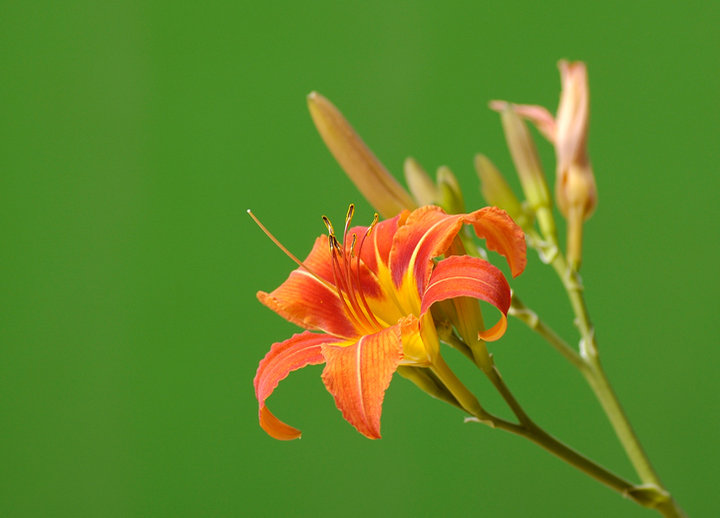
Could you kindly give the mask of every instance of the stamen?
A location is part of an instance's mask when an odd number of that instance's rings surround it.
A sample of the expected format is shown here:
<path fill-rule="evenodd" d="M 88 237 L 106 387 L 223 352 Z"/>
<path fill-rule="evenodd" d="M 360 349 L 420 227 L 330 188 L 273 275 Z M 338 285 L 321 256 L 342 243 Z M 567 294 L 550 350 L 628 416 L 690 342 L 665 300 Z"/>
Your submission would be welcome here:
<path fill-rule="evenodd" d="M 347 239 L 347 234 L 354 214 L 354 210 L 355 210 L 354 204 L 350 203 L 346 216 L 343 237 L 343 239 L 344 243 Z"/>
<path fill-rule="evenodd" d="M 328 283 L 328 282 L 323 279 L 301 261 L 284 246 L 259 220 L 252 212 L 250 209 L 246 209 L 248 214 L 260 228 L 271 240 L 282 251 L 299 266 L 303 268 L 307 271 L 320 282 L 330 289 L 334 290 L 336 288 Z"/>
<path fill-rule="evenodd" d="M 352 238 L 352 240 L 350 248 L 350 257 L 353 257 L 354 255 L 354 251 L 357 239 L 357 234 L 355 233 L 353 233 Z"/>
<path fill-rule="evenodd" d="M 334 229 L 328 217 L 324 215 L 323 214 L 322 219 L 327 228 L 328 232 L 331 237 L 335 237 Z"/>
<path fill-rule="evenodd" d="M 350 204 L 346 216 L 342 243 L 336 238 L 332 224 L 325 215 L 322 219 L 328 230 L 332 261 L 333 277 L 338 295 L 342 300 L 346 313 L 360 325 L 371 328 L 381 326 L 372 313 L 364 297 L 359 280 L 360 261 L 358 256 L 356 267 L 358 271 L 354 276 L 352 270 L 352 261 L 357 243 L 357 235 L 353 233 L 349 249 L 347 245 L 348 235 L 355 209 L 354 204 Z M 377 214 L 372 224 L 377 223 Z"/>
<path fill-rule="evenodd" d="M 378 213 L 375 213 L 373 219 L 366 232 L 366 237 L 370 234 L 379 221 L 379 217 Z"/>
<path fill-rule="evenodd" d="M 369 227 L 367 229 L 360 243 L 356 257 L 356 283 L 359 288 L 360 299 L 367 313 L 375 325 L 382 327 L 375 315 L 370 308 L 368 303 L 364 295 L 360 278 L 360 267 L 361 253 L 365 240 L 369 236 L 376 225 L 378 223 L 379 217 L 377 213 L 375 213 L 373 220 Z M 353 245 L 354 247 L 356 235 L 353 233 Z"/>

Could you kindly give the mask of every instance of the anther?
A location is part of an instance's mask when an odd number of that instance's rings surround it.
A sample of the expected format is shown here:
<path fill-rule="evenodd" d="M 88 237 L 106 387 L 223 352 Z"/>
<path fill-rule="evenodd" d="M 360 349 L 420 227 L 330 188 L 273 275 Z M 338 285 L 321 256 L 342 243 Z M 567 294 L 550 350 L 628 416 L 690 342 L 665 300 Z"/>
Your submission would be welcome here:
<path fill-rule="evenodd" d="M 376 214 L 375 212 L 373 220 L 366 230 L 365 237 L 369 236 L 372 231 L 377 224 L 379 220 L 379 216 L 377 212 Z"/>
<path fill-rule="evenodd" d="M 322 219 L 331 237 L 334 237 L 334 229 L 329 219 L 324 215 L 323 214 Z"/>
<path fill-rule="evenodd" d="M 346 216 L 345 223 L 344 233 L 344 237 L 346 235 L 351 223 L 354 214 L 354 210 L 355 210 L 354 204 L 350 203 Z"/>

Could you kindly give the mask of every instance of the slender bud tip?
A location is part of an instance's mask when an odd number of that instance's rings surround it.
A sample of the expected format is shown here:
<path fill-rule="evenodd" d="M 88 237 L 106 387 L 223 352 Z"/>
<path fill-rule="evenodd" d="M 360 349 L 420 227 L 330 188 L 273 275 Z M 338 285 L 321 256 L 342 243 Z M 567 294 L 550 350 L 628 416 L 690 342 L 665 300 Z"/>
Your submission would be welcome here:
<path fill-rule="evenodd" d="M 490 109 L 496 111 L 500 112 L 506 109 L 507 109 L 509 103 L 505 101 L 497 100 L 491 100 L 488 105 Z"/>

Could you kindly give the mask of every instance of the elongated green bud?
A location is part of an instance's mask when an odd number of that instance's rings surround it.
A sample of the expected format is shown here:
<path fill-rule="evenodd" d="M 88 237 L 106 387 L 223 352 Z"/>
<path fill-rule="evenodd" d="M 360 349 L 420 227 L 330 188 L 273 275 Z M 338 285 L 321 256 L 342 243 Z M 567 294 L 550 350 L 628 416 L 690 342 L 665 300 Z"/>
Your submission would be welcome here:
<path fill-rule="evenodd" d="M 440 191 L 438 187 L 429 175 L 414 158 L 408 157 L 404 163 L 404 172 L 407 184 L 412 195 L 420 206 L 437 204 L 441 197 Z"/>
<path fill-rule="evenodd" d="M 537 150 L 525 122 L 516 112 L 512 104 L 499 101 L 491 102 L 491 107 L 499 111 L 509 150 L 519 176 L 522 187 L 531 209 L 535 213 L 541 230 L 546 237 L 556 241 L 556 233 L 555 224 L 551 210 L 551 203 L 549 191 L 545 176 L 541 166 Z"/>
<path fill-rule="evenodd" d="M 367 200 L 384 217 L 391 217 L 406 209 L 415 209 L 416 205 L 409 193 L 401 186 L 369 149 L 338 109 L 328 100 L 316 92 L 311 92 L 307 99 L 310 112 L 317 129 L 328 148 L 349 177 Z"/>
<path fill-rule="evenodd" d="M 465 208 L 464 200 L 459 183 L 457 179 L 450 169 L 446 166 L 441 166 L 437 172 L 437 182 L 441 197 L 441 206 L 449 213 L 456 214 L 465 213 Z"/>
<path fill-rule="evenodd" d="M 452 405 L 462 409 L 461 405 L 448 389 L 430 369 L 424 368 L 405 366 L 399 366 L 397 370 L 398 374 L 414 383 L 419 388 L 434 398 L 444 401 Z"/>
<path fill-rule="evenodd" d="M 523 226 L 527 219 L 521 203 L 518 199 L 501 173 L 487 157 L 479 153 L 475 158 L 474 163 L 480 182 L 481 193 L 488 204 L 498 207 L 504 210 L 519 224 Z"/>

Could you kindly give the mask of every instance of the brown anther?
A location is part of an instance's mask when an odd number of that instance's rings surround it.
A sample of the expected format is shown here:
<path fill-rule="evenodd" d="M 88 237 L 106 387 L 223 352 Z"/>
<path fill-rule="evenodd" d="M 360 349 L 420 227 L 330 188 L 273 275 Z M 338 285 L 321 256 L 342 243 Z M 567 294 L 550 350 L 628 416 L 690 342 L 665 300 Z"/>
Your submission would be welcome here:
<path fill-rule="evenodd" d="M 329 219 L 324 215 L 323 214 L 322 219 L 327 229 L 330 236 L 334 238 L 334 229 Z"/>
<path fill-rule="evenodd" d="M 357 239 L 357 234 L 355 233 L 352 234 L 352 239 L 350 249 L 350 257 L 354 257 L 354 251 Z"/>
<path fill-rule="evenodd" d="M 355 210 L 354 204 L 350 203 L 346 216 L 344 233 L 346 234 L 349 228 L 354 214 L 354 210 Z"/>

